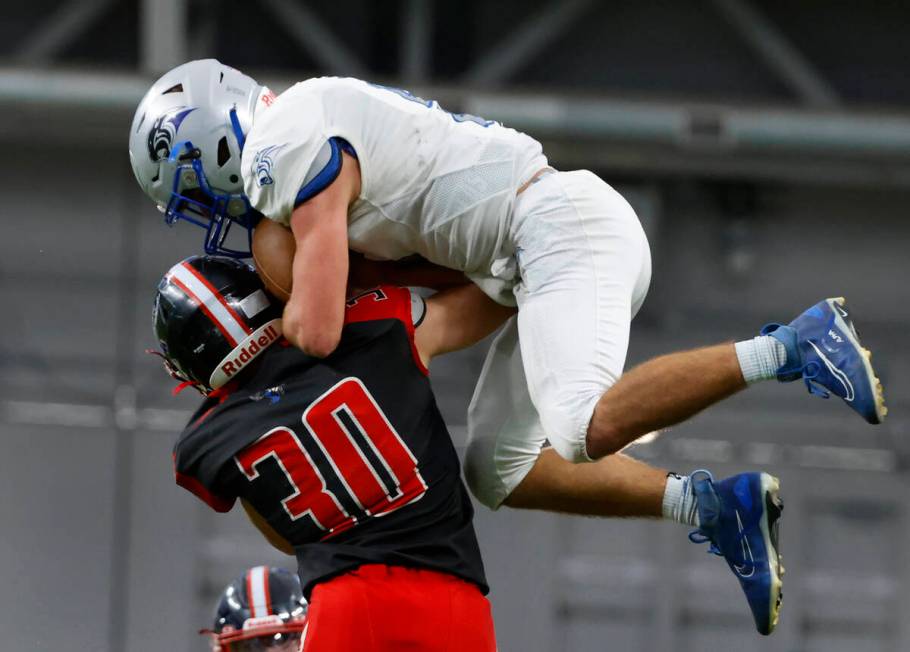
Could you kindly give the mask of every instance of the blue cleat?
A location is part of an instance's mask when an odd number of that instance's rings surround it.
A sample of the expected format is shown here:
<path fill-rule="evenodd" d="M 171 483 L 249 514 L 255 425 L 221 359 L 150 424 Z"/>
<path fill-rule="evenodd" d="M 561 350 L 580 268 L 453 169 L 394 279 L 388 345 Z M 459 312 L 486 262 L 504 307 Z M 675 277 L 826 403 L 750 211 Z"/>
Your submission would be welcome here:
<path fill-rule="evenodd" d="M 777 371 L 778 380 L 786 382 L 803 378 L 810 393 L 827 398 L 833 393 L 841 398 L 868 422 L 874 424 L 881 423 L 887 414 L 881 382 L 876 376 L 871 364 L 871 353 L 861 345 L 843 298 L 829 298 L 808 309 L 788 325 L 768 324 L 761 331 L 761 335 L 770 335 L 782 343 L 787 350 L 787 363 Z"/>
<path fill-rule="evenodd" d="M 690 476 L 696 497 L 700 526 L 688 536 L 695 543 L 711 542 L 709 552 L 723 556 L 732 572 L 736 575 L 745 594 L 760 634 L 769 635 L 777 625 L 782 597 L 782 577 L 784 573 L 778 548 L 779 521 L 783 507 L 779 494 L 779 480 L 766 473 L 749 473 L 737 475 L 715 483 L 709 471 L 699 470 Z"/>

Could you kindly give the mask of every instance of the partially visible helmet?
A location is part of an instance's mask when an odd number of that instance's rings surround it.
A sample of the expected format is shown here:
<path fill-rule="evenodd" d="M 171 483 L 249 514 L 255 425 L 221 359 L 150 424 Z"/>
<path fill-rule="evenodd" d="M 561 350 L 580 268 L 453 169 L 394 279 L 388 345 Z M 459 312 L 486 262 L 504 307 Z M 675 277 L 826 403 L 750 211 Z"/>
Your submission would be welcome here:
<path fill-rule="evenodd" d="M 213 59 L 187 62 L 168 72 L 153 85 L 138 106 L 131 126 L 129 150 L 133 171 L 144 192 L 153 199 L 164 213 L 168 225 L 183 219 L 206 229 L 205 248 L 206 253 L 243 257 L 249 256 L 251 232 L 260 216 L 251 206 L 243 191 L 240 160 L 245 138 L 251 127 L 257 106 L 266 106 L 275 98 L 271 91 L 246 75 Z M 246 229 L 248 250 L 228 249 L 224 244 L 233 222 Z"/>
<path fill-rule="evenodd" d="M 255 271 L 249 266 L 233 258 L 210 256 L 193 256 L 173 266 L 159 282 L 154 305 L 154 329 L 169 372 L 176 378 L 206 393 L 223 386 L 281 337 L 281 304 L 268 294 Z"/>
<path fill-rule="evenodd" d="M 258 566 L 248 570 L 225 588 L 217 607 L 213 629 L 201 632 L 212 635 L 213 650 L 217 652 L 296 652 L 299 648 L 305 626 L 308 606 L 303 596 L 299 579 L 295 574 L 283 569 Z"/>

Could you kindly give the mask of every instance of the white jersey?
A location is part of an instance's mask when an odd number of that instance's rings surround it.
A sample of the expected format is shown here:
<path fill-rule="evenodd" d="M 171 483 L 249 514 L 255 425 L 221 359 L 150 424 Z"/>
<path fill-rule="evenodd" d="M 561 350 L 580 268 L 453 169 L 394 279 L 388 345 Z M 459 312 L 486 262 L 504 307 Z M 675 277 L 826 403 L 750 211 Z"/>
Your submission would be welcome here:
<path fill-rule="evenodd" d="M 403 91 L 348 78 L 316 78 L 299 83 L 280 95 L 270 107 L 258 110 L 244 147 L 242 169 L 245 191 L 255 209 L 286 226 L 295 207 L 332 182 L 340 169 L 339 139 L 350 145 L 360 163 L 361 194 L 348 212 L 349 247 L 374 259 L 396 260 L 416 253 L 437 264 L 464 271 L 493 297 L 508 303 L 513 250 L 507 235 L 517 189 L 547 163 L 539 143 L 525 134 L 479 118 L 446 112 L 435 102 L 422 100 Z"/>

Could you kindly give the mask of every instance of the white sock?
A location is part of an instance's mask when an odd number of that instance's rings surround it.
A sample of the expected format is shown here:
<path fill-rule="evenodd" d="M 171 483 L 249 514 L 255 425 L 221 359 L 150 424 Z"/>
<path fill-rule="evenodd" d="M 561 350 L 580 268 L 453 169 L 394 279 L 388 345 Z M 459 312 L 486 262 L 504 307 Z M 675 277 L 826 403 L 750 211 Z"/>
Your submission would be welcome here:
<path fill-rule="evenodd" d="M 681 476 L 674 473 L 668 473 L 662 505 L 663 518 L 695 527 L 699 527 L 699 521 L 696 498 L 688 476 Z"/>
<path fill-rule="evenodd" d="M 735 344 L 736 353 L 745 381 L 750 384 L 762 380 L 775 379 L 779 368 L 785 364 L 787 359 L 786 349 L 782 343 L 770 335 L 756 336 L 750 340 L 742 341 Z"/>

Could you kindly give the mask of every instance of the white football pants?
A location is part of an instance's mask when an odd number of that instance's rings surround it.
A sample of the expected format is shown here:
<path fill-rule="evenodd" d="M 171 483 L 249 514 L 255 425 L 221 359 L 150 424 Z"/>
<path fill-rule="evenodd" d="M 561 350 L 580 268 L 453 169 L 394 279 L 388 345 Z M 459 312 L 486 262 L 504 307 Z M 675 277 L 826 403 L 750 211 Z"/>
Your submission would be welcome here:
<path fill-rule="evenodd" d="M 585 170 L 547 174 L 527 188 L 516 200 L 510 233 L 515 246 L 520 279 L 514 290 L 519 310 L 496 337 L 487 356 L 469 408 L 465 475 L 476 498 L 495 510 L 529 472 L 547 440 L 562 457 L 574 462 L 591 461 L 586 452 L 586 431 L 598 400 L 621 376 L 627 350 L 631 320 L 643 302 L 650 282 L 651 262 L 648 241 L 633 209 L 621 195 L 591 172 Z"/>

